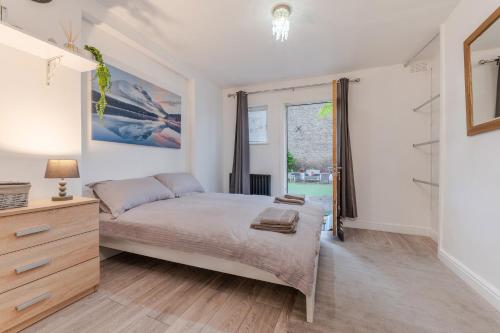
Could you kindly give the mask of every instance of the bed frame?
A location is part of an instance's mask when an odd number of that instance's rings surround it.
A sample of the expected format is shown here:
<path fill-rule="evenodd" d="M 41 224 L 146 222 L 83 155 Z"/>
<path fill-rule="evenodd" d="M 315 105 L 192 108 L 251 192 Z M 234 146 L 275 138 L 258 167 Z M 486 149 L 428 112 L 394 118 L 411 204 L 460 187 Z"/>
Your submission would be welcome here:
<path fill-rule="evenodd" d="M 164 260 L 201 268 L 253 279 L 291 287 L 291 286 L 280 280 L 271 273 L 248 265 L 228 260 L 205 255 L 177 251 L 158 246 L 144 244 L 128 240 L 101 236 L 100 239 L 100 246 L 111 249 L 133 253 Z M 306 316 L 307 322 L 312 323 L 313 319 L 315 302 L 316 282 L 317 275 L 319 254 L 315 257 L 315 266 L 313 287 L 311 295 L 306 295 Z"/>

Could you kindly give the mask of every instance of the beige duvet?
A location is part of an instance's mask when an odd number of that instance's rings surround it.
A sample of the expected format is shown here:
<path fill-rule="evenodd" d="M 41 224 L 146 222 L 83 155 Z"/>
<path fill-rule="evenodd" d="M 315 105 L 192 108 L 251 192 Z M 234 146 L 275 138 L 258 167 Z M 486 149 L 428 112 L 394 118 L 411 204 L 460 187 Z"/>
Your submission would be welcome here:
<path fill-rule="evenodd" d="M 272 197 L 213 193 L 199 193 L 180 198 L 158 201 L 142 205 L 125 212 L 116 219 L 112 219 L 109 214 L 101 214 L 100 233 L 105 236 L 126 239 L 153 245 L 166 247 L 173 250 L 203 254 L 239 262 L 273 273 L 276 277 L 309 296 L 313 290 L 315 258 L 319 252 L 320 232 L 323 219 L 323 209 L 312 205 L 296 206 L 274 204 Z M 250 224 L 263 209 L 272 206 L 299 210 L 300 219 L 295 234 L 285 234 L 251 229 Z"/>

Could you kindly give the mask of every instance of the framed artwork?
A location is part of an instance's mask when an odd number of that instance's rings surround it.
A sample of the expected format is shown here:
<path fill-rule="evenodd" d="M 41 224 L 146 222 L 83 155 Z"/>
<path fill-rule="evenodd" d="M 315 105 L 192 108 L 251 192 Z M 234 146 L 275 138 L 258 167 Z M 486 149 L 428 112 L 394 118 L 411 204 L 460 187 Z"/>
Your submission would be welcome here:
<path fill-rule="evenodd" d="M 267 127 L 267 106 L 258 106 L 256 107 L 249 107 L 248 111 L 249 125 L 249 144 L 268 144 Z"/>
<path fill-rule="evenodd" d="M 111 73 L 112 83 L 110 90 L 106 95 L 107 103 L 103 119 L 100 119 L 96 112 L 96 104 L 100 97 L 100 93 L 95 78 L 92 82 L 92 140 L 178 149 L 181 149 L 181 112 L 182 108 L 181 97 L 169 91 L 110 65 L 107 65 Z"/>

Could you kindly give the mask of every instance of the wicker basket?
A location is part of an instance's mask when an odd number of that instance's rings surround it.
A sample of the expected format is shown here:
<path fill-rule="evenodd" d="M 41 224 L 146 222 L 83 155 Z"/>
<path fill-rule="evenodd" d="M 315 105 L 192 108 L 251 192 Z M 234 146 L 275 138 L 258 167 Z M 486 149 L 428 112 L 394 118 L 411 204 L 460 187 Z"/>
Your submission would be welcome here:
<path fill-rule="evenodd" d="M 0 210 L 9 209 L 13 208 L 26 207 L 28 203 L 28 195 L 31 187 L 31 183 L 13 182 L 0 182 Z"/>

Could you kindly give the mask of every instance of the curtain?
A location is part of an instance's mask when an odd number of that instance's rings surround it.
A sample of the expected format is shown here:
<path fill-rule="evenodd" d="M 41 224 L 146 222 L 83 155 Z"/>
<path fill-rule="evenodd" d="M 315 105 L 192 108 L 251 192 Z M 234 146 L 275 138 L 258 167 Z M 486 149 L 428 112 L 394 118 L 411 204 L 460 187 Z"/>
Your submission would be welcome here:
<path fill-rule="evenodd" d="M 500 56 L 497 61 L 498 70 L 497 85 L 497 90 L 496 95 L 497 93 L 496 100 L 496 104 L 495 117 L 500 117 Z"/>
<path fill-rule="evenodd" d="M 343 78 L 339 80 L 338 88 L 337 111 L 337 161 L 340 171 L 340 179 L 338 183 L 338 196 L 340 205 L 339 214 L 340 218 L 357 218 L 357 209 L 355 185 L 354 181 L 353 164 L 350 141 L 348 115 L 348 101 L 349 79 Z M 342 228 L 342 223 L 337 224 Z"/>
<path fill-rule="evenodd" d="M 247 93 L 240 90 L 237 94 L 237 108 L 235 138 L 232 173 L 229 189 L 231 193 L 246 194 L 250 194 L 250 176 L 249 171 L 250 167 L 249 144 L 248 104 Z"/>

